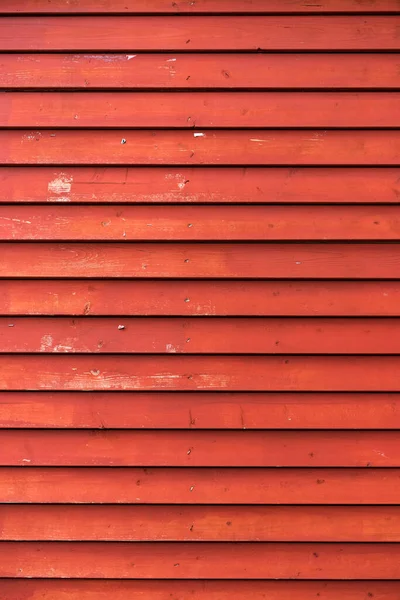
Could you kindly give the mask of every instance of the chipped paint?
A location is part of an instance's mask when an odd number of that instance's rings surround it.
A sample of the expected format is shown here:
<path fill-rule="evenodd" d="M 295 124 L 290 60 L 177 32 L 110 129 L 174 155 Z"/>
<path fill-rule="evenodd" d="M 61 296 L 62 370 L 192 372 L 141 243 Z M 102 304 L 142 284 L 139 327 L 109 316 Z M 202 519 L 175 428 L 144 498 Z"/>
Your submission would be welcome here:
<path fill-rule="evenodd" d="M 69 202 L 70 200 L 69 195 L 65 195 L 71 192 L 73 180 L 73 177 L 66 174 L 61 172 L 56 175 L 56 177 L 48 183 L 48 191 L 56 196 L 48 196 L 46 201 L 53 202 Z"/>

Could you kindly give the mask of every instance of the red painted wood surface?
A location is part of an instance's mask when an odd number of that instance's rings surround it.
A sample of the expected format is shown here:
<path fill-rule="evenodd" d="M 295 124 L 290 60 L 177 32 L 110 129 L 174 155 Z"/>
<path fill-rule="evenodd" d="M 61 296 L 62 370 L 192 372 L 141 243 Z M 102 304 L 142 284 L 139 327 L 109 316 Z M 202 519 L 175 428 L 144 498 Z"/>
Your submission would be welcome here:
<path fill-rule="evenodd" d="M 400 542 L 400 506 L 367 506 L 311 506 L 236 506 L 104 506 L 0 505 L 1 541 L 156 541 L 249 542 Z"/>
<path fill-rule="evenodd" d="M 0 595 L 10 600 L 106 600 L 228 599 L 319 600 L 396 600 L 399 594 L 400 488 L 399 202 L 400 198 L 399 41 L 400 6 L 396 0 L 322 0 L 316 3 L 299 0 L 198 0 L 115 2 L 108 0 L 17 0 L 0 7 L 0 248 Z"/>
<path fill-rule="evenodd" d="M 294 355 L 274 356 L 216 356 L 142 355 L 133 356 L 113 355 L 18 355 L 2 354 L 0 358 L 0 387 L 5 390 L 38 390 L 43 389 L 56 390 L 159 390 L 188 391 L 192 390 L 229 391 L 380 391 L 395 392 L 400 391 L 400 356 L 354 356 L 350 359 L 346 356 L 298 356 Z"/>
<path fill-rule="evenodd" d="M 64 353 L 103 354 L 108 353 L 131 354 L 400 354 L 400 319 L 376 319 L 288 318 L 221 318 L 203 319 L 161 318 L 83 318 L 16 317 L 11 321 L 6 317 L 0 317 L 0 347 L 2 353 Z"/>
<path fill-rule="evenodd" d="M 155 13 L 173 14 L 188 13 L 198 14 L 205 13 L 276 13 L 322 13 L 326 12 L 349 13 L 366 13 L 398 12 L 399 5 L 397 0 L 322 0 L 317 3 L 306 2 L 302 0 L 231 0 L 228 5 L 225 0 L 180 0 L 173 2 L 166 0 L 74 0 L 72 7 L 68 0 L 14 0 L 12 4 L 0 7 L 0 14 L 15 13 L 56 13 L 60 14 L 83 13 L 113 13 L 144 14 Z"/>
<path fill-rule="evenodd" d="M 244 600 L 250 597 L 256 600 L 263 600 L 266 596 L 270 600 L 308 600 L 315 595 L 322 600 L 335 600 L 339 597 L 343 600 L 363 600 L 367 597 L 373 597 L 377 600 L 398 600 L 399 582 L 391 581 L 285 581 L 192 581 L 164 581 L 134 580 L 130 581 L 68 580 L 42 580 L 38 579 L 18 580 L 7 579 L 2 582 L 3 590 L 9 600 L 21 600 L 25 594 L 37 595 L 44 600 L 58 600 L 63 596 L 71 600 L 109 600 L 110 596 L 118 600 L 165 600 L 172 593 L 175 600 L 186 600 L 189 594 L 193 600 Z"/>
<path fill-rule="evenodd" d="M 72 203 L 119 204 L 123 203 L 170 204 L 249 204 L 279 204 L 298 203 L 317 204 L 326 203 L 379 204 L 378 210 L 389 210 L 380 205 L 400 202 L 400 168 L 315 168 L 301 167 L 297 168 L 253 167 L 249 168 L 221 167 L 216 168 L 210 167 L 194 168 L 185 166 L 148 168 L 134 167 L 123 168 L 119 167 L 19 167 L 0 167 L 0 203 Z M 100 210 L 113 210 L 102 206 Z M 93 205 L 90 210 L 97 211 Z"/>
<path fill-rule="evenodd" d="M 117 95 L 113 92 L 62 92 L 12 92 L 0 95 L 0 126 L 13 127 L 71 127 L 75 128 L 96 127 L 150 127 L 179 127 L 183 128 L 242 127 L 395 127 L 400 127 L 400 94 L 392 92 L 383 93 L 373 92 L 255 92 L 190 92 L 186 93 L 156 92 L 124 92 Z"/>
<path fill-rule="evenodd" d="M 311 166 L 316 165 L 366 165 L 398 166 L 400 159 L 400 135 L 398 130 L 310 130 L 213 130 L 209 131 L 139 130 L 69 130 L 0 130 L 0 163 L 12 165 L 38 164 L 51 165 L 100 165 L 105 163 L 119 165 L 285 165 Z"/>
<path fill-rule="evenodd" d="M 198 240 L 214 241 L 237 240 L 241 241 L 296 240 L 400 240 L 400 212 L 397 206 L 372 206 L 348 205 L 300 206 L 296 205 L 278 206 L 142 206 L 128 207 L 124 205 L 106 206 L 0 206 L 0 240 L 118 241 L 122 238 L 128 241 L 166 240 L 179 241 Z"/>
<path fill-rule="evenodd" d="M 167 429 L 387 429 L 400 428 L 400 394 L 390 393 L 272 393 L 187 392 L 183 393 L 159 392 L 4 392 L 0 393 L 0 426 L 6 428 L 68 428 Z"/>
<path fill-rule="evenodd" d="M 287 244 L 282 243 L 248 244 L 219 244 L 115 243 L 100 244 L 68 243 L 23 243 L 3 242 L 0 247 L 0 277 L 29 278 L 49 278 L 98 277 L 113 278 L 213 278 L 217 279 L 234 278 L 286 278 L 375 279 L 398 278 L 400 274 L 400 246 L 395 243 L 378 245 L 365 243 L 353 244 L 349 243 L 320 245 L 309 243 Z"/>
<path fill-rule="evenodd" d="M 178 20 L 173 16 L 130 17 L 122 16 L 91 16 L 89 28 L 84 17 L 67 15 L 62 18 L 52 16 L 30 17 L 3 17 L 0 22 L 0 42 L 3 51 L 76 51 L 80 52 L 123 51 L 131 52 L 151 50 L 172 51 L 221 51 L 290 50 L 297 51 L 316 50 L 325 51 L 362 50 L 366 51 L 383 50 L 400 51 L 400 41 L 397 34 L 400 19 L 396 16 L 343 16 L 291 16 L 199 16 L 194 19 L 189 16 L 181 16 Z"/>
<path fill-rule="evenodd" d="M 182 468 L 88 468 L 84 467 L 74 468 L 34 467 L 29 468 L 13 467 L 0 467 L 0 500 L 5 503 L 70 503 L 157 504 L 229 504 L 362 505 L 383 505 L 400 504 L 400 470 L 391 468 L 283 468 Z"/>
<path fill-rule="evenodd" d="M 173 579 L 263 579 L 281 578 L 286 579 L 393 579 L 397 577 L 400 558 L 400 544 L 385 544 L 379 543 L 359 544 L 283 543 L 218 543 L 151 543 L 41 542 L 2 542 L 0 546 L 0 576 L 13 578 L 30 577 L 104 578 Z"/>
<path fill-rule="evenodd" d="M 306 317 L 343 316 L 362 317 L 385 316 L 400 317 L 400 285 L 398 281 L 327 281 L 227 281 L 163 280 L 111 281 L 95 279 L 87 282 L 80 280 L 17 280 L 3 279 L 0 283 L 0 313 L 11 317 L 17 315 L 112 316 L 214 316 L 301 316 Z M 13 326 L 15 320 L 11 318 L 8 325 Z"/>
<path fill-rule="evenodd" d="M 398 78 L 399 58 L 397 54 L 356 54 L 334 53 L 303 54 L 285 53 L 251 54 L 213 53 L 195 54 L 69 54 L 23 54 L 0 54 L 0 85 L 5 88 L 19 89 L 96 89 L 100 90 L 115 89 L 226 89 L 311 89 L 339 88 L 344 89 L 387 89 L 398 90 L 400 86 Z"/>
<path fill-rule="evenodd" d="M 121 431 L 103 430 L 99 431 L 71 430 L 0 430 L 0 441 L 3 448 L 0 458 L 0 466 L 124 466 L 213 467 L 217 466 L 240 467 L 396 467 L 400 467 L 400 431 L 194 431 Z M 240 447 L 240 453 L 231 450 Z"/>

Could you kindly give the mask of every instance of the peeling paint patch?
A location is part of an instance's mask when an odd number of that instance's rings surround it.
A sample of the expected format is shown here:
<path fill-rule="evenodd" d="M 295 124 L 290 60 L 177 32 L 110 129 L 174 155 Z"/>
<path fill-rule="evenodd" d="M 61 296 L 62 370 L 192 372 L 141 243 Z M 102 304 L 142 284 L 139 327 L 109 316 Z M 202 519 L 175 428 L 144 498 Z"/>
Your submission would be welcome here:
<path fill-rule="evenodd" d="M 197 133 L 197 132 L 193 134 L 195 138 L 200 137 L 205 137 L 207 136 L 203 133 Z"/>
<path fill-rule="evenodd" d="M 128 61 L 132 59 L 137 57 L 137 55 L 127 55 L 127 59 Z"/>
<path fill-rule="evenodd" d="M 41 338 L 41 342 L 40 351 L 43 352 L 47 352 L 45 351 L 52 347 L 53 343 L 53 339 L 51 335 L 47 334 Z"/>
<path fill-rule="evenodd" d="M 72 187 L 73 177 L 61 172 L 52 180 L 48 184 L 48 192 L 57 195 L 55 196 L 47 197 L 47 201 L 65 202 L 69 202 L 70 198 L 64 194 L 70 193 Z"/>

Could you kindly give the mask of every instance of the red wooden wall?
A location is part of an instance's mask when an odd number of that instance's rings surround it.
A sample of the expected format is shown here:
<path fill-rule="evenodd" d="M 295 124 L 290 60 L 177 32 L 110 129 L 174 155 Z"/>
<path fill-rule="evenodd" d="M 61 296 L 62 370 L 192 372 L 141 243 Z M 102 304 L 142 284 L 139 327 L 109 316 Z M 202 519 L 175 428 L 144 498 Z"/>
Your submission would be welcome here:
<path fill-rule="evenodd" d="M 12 0 L 0 2 L 0 407 L 0 596 L 2 600 L 396 600 L 400 598 L 400 187 L 400 1 L 384 0 Z"/>

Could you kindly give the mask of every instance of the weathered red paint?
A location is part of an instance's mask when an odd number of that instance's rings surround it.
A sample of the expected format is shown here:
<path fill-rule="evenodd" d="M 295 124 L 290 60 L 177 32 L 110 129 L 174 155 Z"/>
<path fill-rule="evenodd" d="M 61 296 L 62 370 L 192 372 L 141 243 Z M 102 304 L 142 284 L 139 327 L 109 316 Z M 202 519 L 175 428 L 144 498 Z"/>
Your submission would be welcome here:
<path fill-rule="evenodd" d="M 99 53 L 93 54 L 24 54 L 0 54 L 0 83 L 2 87 L 12 89 L 83 89 L 87 90 L 132 89 L 209 89 L 218 88 L 227 90 L 242 89 L 322 89 L 329 88 L 354 89 L 387 89 L 398 90 L 400 86 L 398 79 L 399 59 L 397 54 L 376 54 L 316 53 L 306 54 L 294 53 L 240 54 L 236 53 L 173 54 L 138 54 L 132 58 L 132 54 Z"/>
<path fill-rule="evenodd" d="M 189 131 L 185 130 L 22 130 L 0 130 L 0 163 L 11 165 L 101 165 L 105 163 L 112 165 L 269 165 L 309 166 L 320 165 L 398 166 L 400 159 L 400 134 L 398 130 L 234 130 Z"/>
<path fill-rule="evenodd" d="M 0 168 L 0 203 L 24 203 L 28 204 L 51 203 L 92 204 L 91 210 L 97 210 L 93 204 L 101 204 L 101 209 L 112 210 L 113 204 L 200 204 L 204 205 L 223 204 L 339 204 L 341 209 L 343 204 L 375 204 L 384 209 L 383 204 L 399 204 L 400 192 L 400 168 L 364 168 L 338 167 L 334 168 L 284 167 L 217 168 L 209 167 L 195 168 L 186 166 L 149 168 L 135 167 L 44 167 L 4 167 Z M 111 204 L 110 209 L 102 205 Z M 309 210 L 304 206 L 299 210 Z"/>
<path fill-rule="evenodd" d="M 0 501 L 6 503 L 26 503 L 141 504 L 221 504 L 225 504 L 348 505 L 392 505 L 400 503 L 400 468 L 283 468 L 190 468 L 149 468 L 57 467 L 32 467 L 28 468 L 14 467 L 0 467 Z"/>
<path fill-rule="evenodd" d="M 400 50 L 400 41 L 397 34 L 398 18 L 391 16 L 365 16 L 361 18 L 352 16 L 301 16 L 241 16 L 199 16 L 194 19 L 190 16 L 149 16 L 134 17 L 118 16 L 91 16 L 89 28 L 85 17 L 67 15 L 62 18 L 54 16 L 27 17 L 23 16 L 3 17 L 0 22 L 0 36 L 3 51 L 76 51 L 80 52 L 123 51 L 130 53 L 138 51 L 224 51 L 291 50 L 295 51 L 316 50 L 323 51 L 336 50 L 362 50 L 366 51 L 383 50 Z"/>

